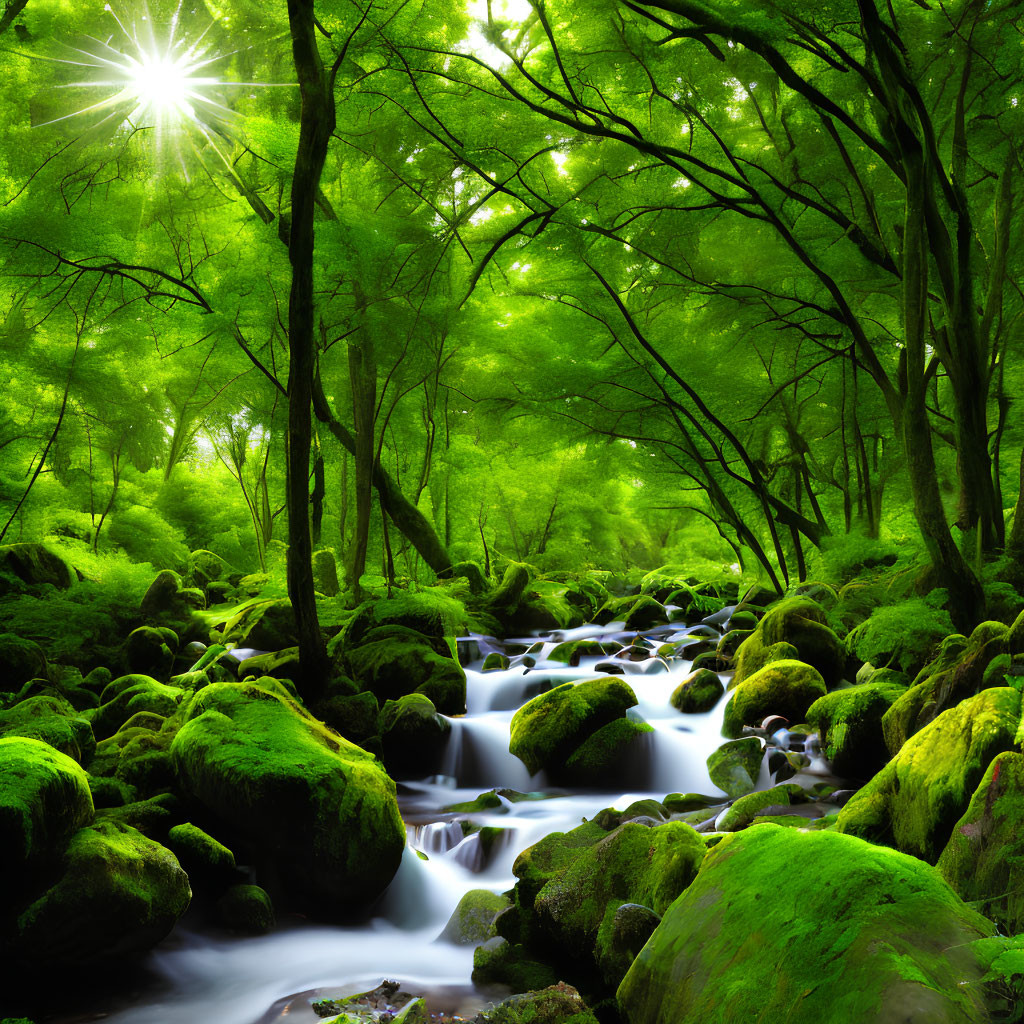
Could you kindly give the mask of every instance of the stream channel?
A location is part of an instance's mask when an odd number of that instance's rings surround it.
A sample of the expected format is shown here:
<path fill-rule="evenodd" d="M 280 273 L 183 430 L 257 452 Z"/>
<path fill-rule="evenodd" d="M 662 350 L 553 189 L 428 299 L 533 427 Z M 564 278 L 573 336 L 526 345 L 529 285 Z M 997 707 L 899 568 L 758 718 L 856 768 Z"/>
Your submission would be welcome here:
<path fill-rule="evenodd" d="M 516 640 L 498 641 L 478 634 L 458 641 L 467 677 L 467 715 L 453 719 L 441 773 L 426 780 L 398 782 L 399 803 L 409 839 L 400 870 L 364 925 L 346 927 L 288 923 L 267 936 L 248 938 L 190 932 L 185 921 L 149 956 L 147 966 L 157 980 L 127 1006 L 104 1018 L 117 1024 L 274 1024 L 311 1024 L 319 1019 L 309 1005 L 316 999 L 372 989 L 385 978 L 399 980 L 406 991 L 426 996 L 429 1010 L 471 1016 L 503 993 L 477 989 L 471 982 L 473 945 L 459 946 L 438 938 L 463 894 L 474 888 L 507 891 L 515 882 L 511 866 L 519 852 L 553 831 L 568 831 L 606 806 L 623 809 L 635 800 L 675 792 L 718 793 L 708 775 L 706 757 L 723 742 L 721 728 L 726 696 L 708 713 L 684 716 L 670 705 L 670 694 L 692 668 L 685 649 L 702 640 L 717 641 L 733 609 L 727 608 L 692 626 L 674 622 L 638 633 L 623 631 L 623 623 L 584 626 Z M 508 750 L 510 722 L 517 709 L 551 685 L 619 672 L 633 688 L 639 703 L 628 714 L 646 719 L 654 731 L 639 737 L 630 748 L 630 767 L 614 790 L 569 790 L 552 787 L 542 772 L 532 776 Z M 493 788 L 509 788 L 533 796 L 481 813 L 453 814 L 442 809 Z M 546 659 L 559 642 L 582 639 L 599 640 L 606 654 L 582 657 L 575 668 Z M 476 832 L 464 836 L 461 822 L 470 818 L 476 824 L 505 830 L 485 852 Z M 508 669 L 481 672 L 484 656 L 495 651 L 512 655 Z M 661 658 L 658 647 L 679 642 L 684 653 Z M 816 759 L 805 773 L 821 777 L 828 767 Z M 763 763 L 758 789 L 772 785 Z"/>

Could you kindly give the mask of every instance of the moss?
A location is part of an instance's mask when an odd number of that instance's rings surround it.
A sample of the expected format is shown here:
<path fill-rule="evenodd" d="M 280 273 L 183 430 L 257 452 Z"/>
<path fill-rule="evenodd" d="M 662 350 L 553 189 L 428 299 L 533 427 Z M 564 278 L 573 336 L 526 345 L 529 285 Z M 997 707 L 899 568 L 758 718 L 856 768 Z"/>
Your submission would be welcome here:
<path fill-rule="evenodd" d="M 161 683 L 148 676 L 139 674 L 131 674 L 115 679 L 105 687 L 101 695 L 101 704 L 99 708 L 86 714 L 90 721 L 97 740 L 109 738 L 136 713 L 144 711 L 165 717 L 173 715 L 187 692 L 177 687 Z"/>
<path fill-rule="evenodd" d="M 86 773 L 76 762 L 38 739 L 19 737 L 0 738 L 0 868 L 5 878 L 9 870 L 19 871 L 29 864 L 51 861 L 60 855 L 73 834 L 80 828 L 93 820 L 94 807 Z"/>
<path fill-rule="evenodd" d="M 875 841 L 888 843 L 934 864 L 994 756 L 1012 748 L 1021 716 L 1021 694 L 1009 687 L 988 689 L 948 710 L 908 740 L 887 765 L 844 806 L 839 816 L 839 831 Z"/>
<path fill-rule="evenodd" d="M 783 660 L 772 662 L 748 677 L 734 690 L 725 710 L 723 736 L 740 737 L 744 725 L 755 725 L 769 715 L 780 715 L 791 723 L 801 722 L 812 703 L 826 692 L 825 681 L 815 668 L 803 662 L 794 660 Z"/>
<path fill-rule="evenodd" d="M 376 695 L 380 701 L 395 700 L 413 691 L 425 693 L 444 714 L 465 713 L 465 672 L 450 656 L 439 654 L 425 643 L 397 638 L 371 639 L 368 635 L 359 646 L 347 651 L 346 664 L 353 678 Z"/>
<path fill-rule="evenodd" d="M 519 854 L 513 865 L 513 874 L 518 878 L 517 893 L 520 900 L 527 907 L 532 907 L 535 896 L 546 883 L 563 871 L 589 847 L 606 837 L 606 830 L 594 822 L 585 822 L 566 833 L 558 832 L 551 833 Z"/>
<path fill-rule="evenodd" d="M 980 990 L 981 966 L 967 943 L 990 934 L 993 926 L 963 904 L 935 870 L 913 858 L 833 832 L 803 832 L 767 823 L 722 838 L 710 851 L 695 882 L 673 903 L 618 989 L 618 1003 L 629 1024 L 677 1024 L 683 1020 L 720 1024 L 751 1020 L 966 1022 L 987 1019 Z"/>
<path fill-rule="evenodd" d="M 626 710 L 638 703 L 633 690 L 622 680 L 611 678 L 599 678 L 577 683 L 565 683 L 534 698 L 516 712 L 511 723 L 510 752 L 521 759 L 532 775 L 543 768 L 560 767 L 577 747 L 600 728 L 623 716 Z"/>
<path fill-rule="evenodd" d="M 1009 934 L 1024 933 L 1024 756 L 1016 752 L 1004 752 L 992 760 L 963 815 L 953 828 L 951 836 L 937 863 L 938 869 L 965 901 L 971 902 Z"/>
<path fill-rule="evenodd" d="M 637 754 L 638 746 L 642 741 L 642 737 L 653 732 L 652 726 L 644 722 L 621 717 L 600 728 L 589 736 L 571 755 L 565 762 L 564 772 L 558 771 L 558 777 L 577 784 L 594 786 L 610 782 L 628 771 L 629 763 Z"/>
<path fill-rule="evenodd" d="M 690 826 L 677 820 L 653 828 L 635 822 L 627 822 L 584 850 L 541 888 L 534 901 L 536 921 L 554 948 L 584 964 L 599 962 L 604 949 L 608 944 L 616 911 L 623 903 L 639 903 L 660 916 L 694 878 L 705 853 L 705 846 L 701 838 Z"/>
<path fill-rule="evenodd" d="M 784 656 L 798 659 L 814 667 L 830 687 L 842 677 L 845 664 L 845 651 L 839 639 L 827 624 L 826 612 L 817 602 L 808 597 L 792 596 L 777 602 L 771 606 L 757 625 L 752 635 L 740 644 L 736 653 L 736 671 L 732 686 L 737 685 L 785 652 L 771 651 L 776 644 L 784 643 L 793 646 L 798 653 Z"/>
<path fill-rule="evenodd" d="M 904 685 L 882 682 L 866 683 L 827 694 L 815 701 L 807 711 L 807 722 L 820 733 L 823 754 L 831 763 L 837 774 L 855 778 L 868 778 L 884 765 L 888 757 L 882 726 L 882 718 L 889 708 L 907 689 Z"/>
<path fill-rule="evenodd" d="M 479 944 L 495 936 L 494 921 L 497 915 L 511 906 L 510 900 L 505 896 L 496 894 L 486 889 L 472 889 L 463 896 L 438 939 L 460 945 Z"/>
<path fill-rule="evenodd" d="M 328 914 L 370 901 L 389 883 L 398 867 L 406 836 L 397 805 L 394 784 L 371 755 L 334 733 L 290 700 L 273 691 L 275 680 L 260 680 L 256 683 L 214 684 L 195 694 L 184 713 L 185 721 L 171 747 L 180 786 L 232 834 L 240 836 L 260 856 L 275 861 L 296 900 L 315 911 Z"/>
<path fill-rule="evenodd" d="M 945 710 L 982 689 L 986 670 L 990 662 L 1006 651 L 1008 630 L 1004 624 L 996 622 L 982 622 L 967 639 L 956 633 L 943 640 L 936 658 L 917 674 L 912 685 L 893 705 L 883 718 L 882 725 L 889 753 L 895 753 L 909 737 Z"/>
<path fill-rule="evenodd" d="M 132 800 L 119 806 L 107 807 L 96 812 L 96 820 L 106 820 L 129 826 L 155 838 L 160 838 L 166 836 L 170 828 L 181 821 L 182 815 L 178 798 L 172 793 L 162 793 L 143 800 Z"/>
<path fill-rule="evenodd" d="M 912 675 L 919 671 L 931 658 L 944 637 L 955 632 L 948 611 L 925 598 L 913 597 L 894 605 L 881 606 L 873 610 L 869 618 L 851 631 L 847 638 L 847 649 L 859 659 L 879 667 L 892 667 Z"/>
<path fill-rule="evenodd" d="M 21 913 L 17 920 L 17 958 L 51 968 L 58 965 L 78 965 L 115 961 L 128 954 L 144 951 L 167 935 L 192 898 L 187 877 L 171 853 L 133 828 L 111 821 L 101 821 L 75 832 L 65 853 L 60 879 Z"/>
<path fill-rule="evenodd" d="M 251 601 L 235 612 L 224 625 L 220 635 L 221 641 L 226 644 L 230 641 L 239 646 L 274 652 L 296 646 L 298 640 L 295 630 L 295 623 L 290 601 L 285 598 L 272 598 Z"/>
<path fill-rule="evenodd" d="M 726 690 L 717 674 L 707 669 L 699 669 L 685 678 L 672 693 L 669 703 L 682 713 L 691 714 L 707 712 L 714 708 Z"/>
<path fill-rule="evenodd" d="M 531 579 L 530 567 L 523 563 L 510 562 L 506 568 L 500 583 L 488 596 L 487 603 L 488 612 L 500 619 L 512 615 L 517 609 Z"/>
<path fill-rule="evenodd" d="M 510 659 L 505 655 L 498 652 L 491 652 L 486 657 L 482 665 L 481 671 L 486 672 L 507 670 L 510 664 Z"/>
<path fill-rule="evenodd" d="M 124 645 L 124 655 L 130 672 L 165 677 L 170 673 L 178 646 L 178 636 L 172 629 L 165 627 L 142 626 L 132 631 L 127 638 Z"/>
<path fill-rule="evenodd" d="M 668 616 L 664 607 L 652 597 L 646 596 L 640 596 L 627 610 L 624 617 L 624 627 L 628 630 L 640 631 L 648 629 L 668 621 Z"/>
<path fill-rule="evenodd" d="M 95 751 L 96 743 L 90 723 L 78 714 L 68 701 L 54 696 L 37 696 L 24 701 L 5 711 L 0 711 L 0 736 L 21 736 L 39 739 L 82 764 L 88 763 Z"/>
<path fill-rule="evenodd" d="M 419 777 L 432 774 L 444 749 L 451 727 L 449 721 L 437 713 L 433 703 L 422 693 L 406 694 L 397 701 L 387 701 L 381 710 L 379 718 L 385 762 L 389 768 L 410 771 Z"/>
<path fill-rule="evenodd" d="M 804 795 L 800 787 L 794 784 L 789 784 L 751 793 L 737 799 L 728 810 L 724 812 L 716 822 L 716 831 L 725 832 L 738 831 L 746 827 L 752 822 L 759 811 L 772 806 L 788 806 L 792 801 L 799 802 Z"/>
<path fill-rule="evenodd" d="M 217 902 L 215 909 L 218 921 L 223 926 L 233 930 L 254 934 L 264 934 L 272 930 L 276 923 L 274 908 L 269 895 L 259 886 L 248 884 L 237 884 L 229 887 Z"/>
<path fill-rule="evenodd" d="M 532 991 L 545 988 L 557 982 L 557 976 L 550 966 L 532 958 L 522 945 L 510 943 L 503 937 L 495 937 L 488 940 L 474 950 L 472 979 L 475 984 L 499 983 L 507 985 L 514 992 Z"/>
<path fill-rule="evenodd" d="M 15 690 L 29 680 L 36 678 L 45 678 L 47 674 L 47 663 L 45 653 L 36 643 L 22 638 L 12 633 L 0 633 L 0 680 L 4 689 Z"/>
<path fill-rule="evenodd" d="M 20 579 L 25 585 L 33 587 L 47 585 L 63 590 L 71 588 L 77 580 L 75 571 L 62 556 L 38 543 L 14 543 L 0 546 L 0 571 Z"/>
<path fill-rule="evenodd" d="M 690 793 L 686 794 L 673 793 L 666 796 L 662 802 L 663 806 L 669 811 L 676 814 L 705 809 L 709 807 L 721 804 L 721 797 Z M 761 759 L 760 743 L 758 743 L 758 767 Z"/>
<path fill-rule="evenodd" d="M 597 1024 L 597 1019 L 589 1010 L 577 990 L 562 982 L 537 991 L 531 991 L 511 996 L 480 1016 L 480 1024 Z"/>
<path fill-rule="evenodd" d="M 440 640 L 462 634 L 466 624 L 466 610 L 461 602 L 438 587 L 415 592 L 399 593 L 391 598 L 368 601 L 358 607 L 342 634 L 342 649 L 352 648 L 363 642 L 366 633 L 377 627 L 395 625 L 407 627 L 429 638 Z"/>
<path fill-rule="evenodd" d="M 333 597 L 339 594 L 340 588 L 337 571 L 337 564 L 334 551 L 330 549 L 321 549 L 312 554 L 312 568 L 315 590 L 327 597 Z"/>
<path fill-rule="evenodd" d="M 729 796 L 735 798 L 750 792 L 754 787 L 758 778 L 765 748 L 764 743 L 758 737 L 748 737 L 723 744 L 707 758 L 707 765 L 711 781 Z"/>
<path fill-rule="evenodd" d="M 167 846 L 178 858 L 190 875 L 206 873 L 215 875 L 229 873 L 235 869 L 235 858 L 233 852 L 194 824 L 189 822 L 171 827 L 167 834 Z"/>
<path fill-rule="evenodd" d="M 160 572 L 150 585 L 142 599 L 140 606 L 140 616 L 150 624 L 170 627 L 178 631 L 184 626 L 186 633 L 194 612 L 205 610 L 206 604 L 205 596 L 200 589 L 184 587 L 180 576 L 174 571 L 167 569 Z"/>
<path fill-rule="evenodd" d="M 257 678 L 268 676 L 281 679 L 294 677 L 299 669 L 299 660 L 298 647 L 291 647 L 280 650 L 267 652 L 247 658 L 239 664 L 237 675 L 240 680 L 250 677 Z"/>

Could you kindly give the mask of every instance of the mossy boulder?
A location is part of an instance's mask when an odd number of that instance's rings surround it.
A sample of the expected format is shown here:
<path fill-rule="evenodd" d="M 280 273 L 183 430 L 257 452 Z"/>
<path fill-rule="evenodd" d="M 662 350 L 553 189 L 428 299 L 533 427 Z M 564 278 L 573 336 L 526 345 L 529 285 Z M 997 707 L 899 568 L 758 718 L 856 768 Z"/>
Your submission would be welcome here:
<path fill-rule="evenodd" d="M 844 646 L 827 623 L 826 610 L 809 597 L 791 596 L 773 604 L 759 621 L 752 634 L 741 643 L 736 651 L 736 671 L 732 686 L 738 685 L 773 660 L 778 660 L 778 652 L 772 653 L 773 646 L 782 643 L 791 645 L 797 652 L 793 657 L 815 668 L 828 686 L 833 686 L 842 678 L 846 657 Z"/>
<path fill-rule="evenodd" d="M 18 915 L 12 954 L 18 960 L 49 968 L 115 962 L 127 955 L 147 950 L 165 937 L 190 904 L 191 892 L 186 874 L 172 853 L 135 829 L 107 819 L 81 829 L 73 835 L 63 856 L 59 879 Z"/>
<path fill-rule="evenodd" d="M 937 717 L 940 713 L 982 689 L 990 662 L 1007 652 L 1009 630 L 1003 623 L 993 621 L 980 623 L 967 638 L 955 633 L 943 639 L 937 656 L 915 678 L 909 689 L 895 701 L 883 718 L 882 724 L 888 750 L 893 754 L 901 748 L 908 738 Z"/>
<path fill-rule="evenodd" d="M 437 590 L 401 593 L 391 598 L 370 600 L 360 605 L 346 626 L 340 641 L 343 649 L 360 645 L 370 630 L 384 626 L 396 625 L 405 627 L 434 640 L 461 635 L 466 624 L 466 610 L 460 601 Z"/>
<path fill-rule="evenodd" d="M 472 980 L 479 985 L 498 983 L 508 986 L 514 993 L 535 991 L 556 984 L 558 980 L 556 973 L 550 965 L 532 956 L 522 944 L 509 942 L 505 937 L 494 936 L 474 949 Z"/>
<path fill-rule="evenodd" d="M 553 949 L 586 966 L 602 967 L 605 951 L 609 947 L 615 913 L 623 903 L 641 904 L 660 916 L 693 879 L 706 852 L 704 841 L 689 825 L 675 820 L 652 828 L 634 821 L 623 824 L 586 849 L 561 871 L 547 881 L 535 897 L 533 908 L 536 923 Z"/>
<path fill-rule="evenodd" d="M 205 610 L 206 598 L 201 590 L 184 586 L 181 576 L 172 570 L 166 568 L 158 574 L 148 588 L 142 600 L 139 611 L 142 618 L 149 624 L 172 627 L 177 631 L 181 626 L 191 622 L 193 612 Z"/>
<path fill-rule="evenodd" d="M 159 682 L 151 677 L 140 674 L 130 674 L 115 679 L 105 687 L 100 697 L 101 703 L 97 709 L 84 713 L 90 722 L 97 740 L 103 740 L 115 734 L 127 721 L 140 712 L 146 712 L 166 718 L 174 713 L 187 692 L 180 688 Z"/>
<path fill-rule="evenodd" d="M 190 553 L 184 581 L 187 586 L 205 590 L 212 582 L 226 579 L 231 573 L 231 567 L 226 561 L 214 552 L 206 549 L 198 549 Z"/>
<path fill-rule="evenodd" d="M 743 680 L 733 691 L 725 710 L 723 736 L 739 737 L 745 725 L 757 725 L 768 715 L 780 715 L 792 724 L 803 721 L 810 706 L 827 692 L 825 681 L 816 668 L 802 661 L 782 660 L 772 662 Z"/>
<path fill-rule="evenodd" d="M 337 564 L 334 551 L 330 549 L 322 549 L 313 553 L 312 560 L 312 568 L 315 590 L 327 597 L 333 597 L 339 595 L 340 587 L 337 570 Z"/>
<path fill-rule="evenodd" d="M 14 880 L 14 885 L 0 887 L 0 905 L 19 894 L 21 872 L 53 861 L 60 856 L 73 834 L 80 828 L 93 820 L 94 808 L 87 774 L 77 762 L 40 740 L 26 737 L 0 737 L 0 874 L 6 880 Z"/>
<path fill-rule="evenodd" d="M 396 701 L 387 700 L 381 709 L 379 721 L 385 762 L 391 770 L 411 773 L 421 777 L 434 773 L 447 741 L 451 727 L 449 721 L 438 713 L 430 699 L 421 693 L 412 693 L 401 697 Z"/>
<path fill-rule="evenodd" d="M 286 597 L 253 601 L 238 611 L 224 624 L 220 637 L 224 643 L 232 642 L 240 647 L 251 648 L 261 651 L 277 651 L 296 646 L 298 642 L 291 603 Z"/>
<path fill-rule="evenodd" d="M 544 989 L 514 994 L 478 1017 L 479 1024 L 598 1024 L 598 1020 L 589 1009 L 577 990 L 563 981 Z"/>
<path fill-rule="evenodd" d="M 249 884 L 238 884 L 229 887 L 218 900 L 215 907 L 216 918 L 219 924 L 231 930 L 253 934 L 264 934 L 273 930 L 276 923 L 274 908 L 270 896 L 260 886 Z"/>
<path fill-rule="evenodd" d="M 757 1020 L 880 1022 L 923 1024 L 963 1024 L 988 1019 L 983 1000 L 983 966 L 969 944 L 992 933 L 992 925 L 964 904 L 933 868 L 895 851 L 832 832 L 805 832 L 765 823 L 724 838 L 708 852 L 697 878 L 668 910 L 625 977 L 616 997 L 629 1024 L 680 1024 L 687 1021 L 718 1024 Z"/>
<path fill-rule="evenodd" d="M 987 917 L 997 922 L 1006 934 L 1015 935 L 1024 932 L 1024 755 L 1009 751 L 1000 754 L 992 760 L 937 862 L 937 868 L 964 900 L 972 903 Z"/>
<path fill-rule="evenodd" d="M 495 936 L 494 923 L 496 916 L 511 906 L 508 897 L 494 893 L 486 889 L 474 889 L 467 892 L 460 900 L 454 912 L 438 939 L 458 945 L 477 945 Z"/>
<path fill-rule="evenodd" d="M 229 875 L 235 868 L 236 864 L 233 852 L 202 829 L 190 822 L 170 827 L 167 834 L 167 846 L 177 857 L 190 876 L 206 875 L 210 876 Z"/>
<path fill-rule="evenodd" d="M 717 832 L 735 832 L 745 828 L 753 822 L 759 812 L 771 807 L 785 807 L 795 802 L 801 802 L 805 799 L 804 792 L 798 785 L 788 784 L 750 793 L 735 800 L 732 805 L 719 816 L 714 824 Z"/>
<path fill-rule="evenodd" d="M 375 695 L 368 691 L 354 694 L 330 696 L 316 706 L 316 716 L 332 729 L 360 747 L 375 752 L 380 748 L 379 704 Z"/>
<path fill-rule="evenodd" d="M 487 596 L 486 611 L 500 621 L 513 615 L 516 611 L 531 581 L 530 567 L 523 563 L 510 562 L 506 568 L 501 581 Z"/>
<path fill-rule="evenodd" d="M 860 660 L 878 666 L 890 667 L 914 675 L 930 661 L 944 637 L 955 632 L 948 611 L 916 596 L 897 604 L 877 607 L 866 620 L 852 629 L 846 639 L 847 649 Z"/>
<path fill-rule="evenodd" d="M 650 596 L 640 596 L 627 610 L 624 617 L 624 626 L 625 630 L 642 631 L 667 622 L 668 614 L 662 604 Z"/>
<path fill-rule="evenodd" d="M 688 714 L 704 713 L 713 709 L 725 692 L 725 688 L 718 674 L 708 669 L 699 669 L 685 678 L 671 694 L 670 703 L 680 712 Z"/>
<path fill-rule="evenodd" d="M 994 757 L 1013 748 L 1021 716 L 1021 694 L 1009 687 L 988 689 L 946 711 L 910 739 L 879 773 L 853 796 L 839 814 L 837 831 L 888 844 L 934 864 Z"/>
<path fill-rule="evenodd" d="M 460 714 L 465 712 L 466 678 L 462 667 L 447 654 L 441 655 L 427 643 L 412 639 L 385 637 L 378 640 L 370 630 L 359 645 L 346 651 L 346 664 L 352 677 L 364 688 L 373 692 L 379 701 L 396 700 L 412 692 L 426 695 L 443 714 Z"/>
<path fill-rule="evenodd" d="M 610 784 L 615 780 L 627 777 L 638 760 L 643 762 L 642 747 L 645 737 L 655 731 L 648 723 L 627 718 L 619 718 L 598 729 L 584 740 L 565 761 L 564 772 L 558 771 L 558 776 L 571 784 L 594 786 Z"/>
<path fill-rule="evenodd" d="M 271 651 L 249 657 L 239 663 L 237 674 L 239 680 L 269 676 L 279 679 L 292 679 L 297 677 L 300 668 L 299 649 L 296 645 L 279 651 Z"/>
<path fill-rule="evenodd" d="M 234 835 L 260 861 L 272 863 L 297 903 L 320 915 L 330 915 L 367 903 L 382 891 L 397 870 L 405 843 L 405 831 L 397 807 L 395 785 L 372 756 L 324 726 L 287 697 L 273 679 L 251 683 L 215 683 L 196 694 L 183 712 L 184 724 L 175 736 L 171 750 L 180 788 L 202 807 L 206 817 L 223 823 L 223 835 L 235 849 Z"/>
<path fill-rule="evenodd" d="M 49 585 L 62 590 L 70 588 L 78 578 L 74 569 L 62 556 L 50 550 L 40 543 L 14 543 L 0 546 L 0 572 L 18 580 L 26 586 L 33 587 Z"/>
<path fill-rule="evenodd" d="M 757 737 L 746 737 L 722 744 L 706 760 L 711 781 L 730 797 L 735 798 L 750 792 L 757 783 L 766 745 Z"/>
<path fill-rule="evenodd" d="M 524 906 L 532 907 L 535 896 L 549 880 L 559 875 L 588 848 L 605 838 L 607 831 L 594 821 L 585 822 L 566 833 L 552 832 L 520 853 L 513 864 L 513 873 L 519 880 L 516 887 L 517 897 Z"/>
<path fill-rule="evenodd" d="M 819 732 L 824 756 L 829 760 L 838 775 L 855 778 L 869 778 L 886 763 L 889 757 L 882 729 L 883 716 L 897 699 L 906 692 L 906 686 L 881 681 L 866 683 L 828 693 L 814 702 L 806 713 L 806 721 Z"/>
<path fill-rule="evenodd" d="M 565 683 L 534 698 L 516 712 L 511 723 L 510 752 L 521 760 L 532 775 L 544 768 L 557 773 L 569 757 L 584 741 L 603 727 L 624 716 L 627 709 L 637 704 L 637 699 L 632 689 L 621 679 L 601 677 L 578 683 Z"/>
<path fill-rule="evenodd" d="M 18 736 L 39 739 L 72 758 L 80 764 L 86 764 L 92 757 L 96 748 L 96 741 L 90 723 L 80 715 L 66 699 L 54 696 L 36 696 L 20 702 L 6 711 L 0 711 L 0 736 Z"/>
<path fill-rule="evenodd" d="M 47 661 L 42 648 L 31 640 L 24 639 L 12 633 L 0 633 L 0 689 L 13 692 L 30 680 L 47 677 Z"/>
<path fill-rule="evenodd" d="M 165 677 L 170 673 L 178 646 L 178 638 L 176 633 L 168 627 L 142 626 L 132 631 L 125 642 L 124 648 L 125 660 L 130 672 Z"/>

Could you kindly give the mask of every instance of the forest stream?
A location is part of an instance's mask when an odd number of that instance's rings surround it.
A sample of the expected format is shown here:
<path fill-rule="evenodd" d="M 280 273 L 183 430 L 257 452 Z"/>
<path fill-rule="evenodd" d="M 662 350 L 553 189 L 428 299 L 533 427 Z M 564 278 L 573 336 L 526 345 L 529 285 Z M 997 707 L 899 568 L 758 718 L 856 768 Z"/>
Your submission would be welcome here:
<path fill-rule="evenodd" d="M 716 793 L 705 759 L 720 744 L 725 695 L 709 713 L 683 715 L 668 703 L 672 691 L 691 670 L 689 658 L 657 655 L 660 646 L 718 636 L 731 611 L 731 606 L 695 625 L 669 624 L 636 633 L 616 622 L 503 641 L 475 634 L 458 641 L 467 676 L 467 715 L 453 719 L 440 775 L 399 783 L 399 802 L 409 842 L 398 874 L 375 908 L 375 915 L 361 927 L 290 926 L 260 938 L 227 938 L 191 932 L 184 923 L 151 956 L 151 967 L 162 982 L 135 1004 L 107 1018 L 119 1024 L 190 1024 L 199 1020 L 230 1024 L 263 1024 L 286 1019 L 304 1024 L 318 1019 L 311 1008 L 313 1000 L 371 989 L 385 978 L 399 980 L 407 991 L 426 994 L 429 1010 L 469 1016 L 504 992 L 472 985 L 473 944 L 457 945 L 439 937 L 462 896 L 471 889 L 508 890 L 515 882 L 511 869 L 518 853 L 551 832 L 569 830 L 606 807 L 626 808 L 636 800 L 677 792 Z M 530 776 L 521 761 L 508 752 L 510 722 L 517 708 L 557 683 L 622 672 L 640 701 L 630 714 L 643 717 L 653 728 L 630 760 L 632 774 L 615 790 L 569 790 L 550 786 L 543 772 Z M 612 654 L 583 656 L 575 668 L 547 658 L 557 644 L 581 639 L 597 640 Z M 445 811 L 490 789 L 499 790 L 500 806 L 470 814 Z M 509 668 L 482 672 L 485 657 L 494 652 L 509 655 Z M 479 829 L 466 834 L 462 824 L 471 819 L 475 827 L 501 829 L 485 849 Z M 816 758 L 805 772 L 808 783 L 820 781 L 828 765 Z M 771 784 L 764 764 L 757 789 Z M 509 799 L 503 791 L 529 795 L 526 799 Z"/>

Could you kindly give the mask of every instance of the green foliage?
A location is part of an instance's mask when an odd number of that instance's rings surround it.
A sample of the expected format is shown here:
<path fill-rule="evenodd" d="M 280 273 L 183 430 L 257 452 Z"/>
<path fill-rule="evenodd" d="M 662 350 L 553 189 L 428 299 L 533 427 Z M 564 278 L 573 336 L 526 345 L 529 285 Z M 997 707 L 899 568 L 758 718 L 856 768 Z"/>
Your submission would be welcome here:
<path fill-rule="evenodd" d="M 928 661 L 943 638 L 955 632 L 952 620 L 944 607 L 946 596 L 945 591 L 934 591 L 925 598 L 907 598 L 898 604 L 877 607 L 866 621 L 852 630 L 847 639 L 848 649 L 863 661 L 868 662 L 878 668 L 895 668 L 913 676 Z"/>

